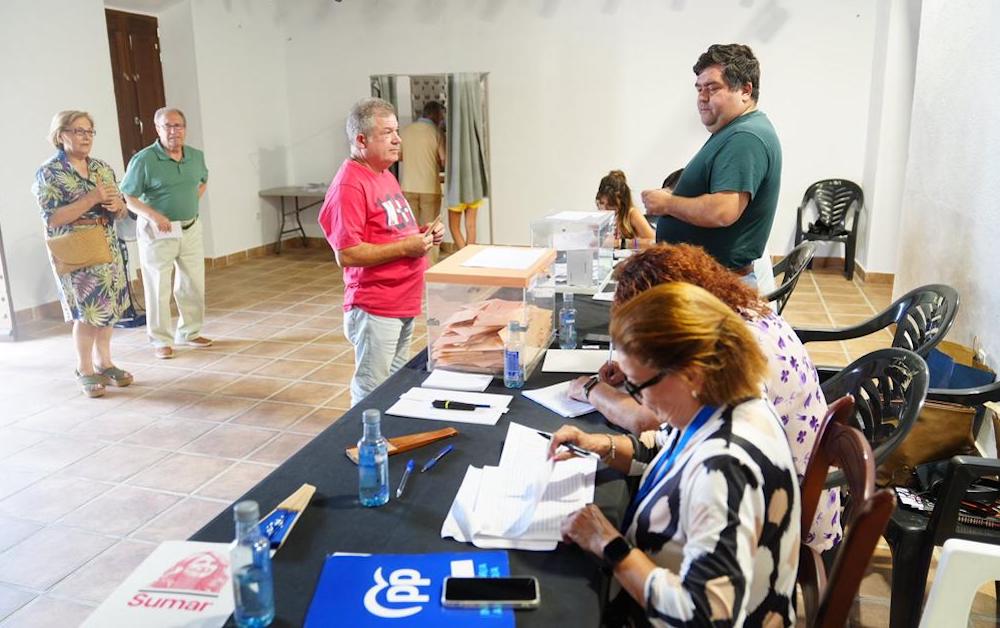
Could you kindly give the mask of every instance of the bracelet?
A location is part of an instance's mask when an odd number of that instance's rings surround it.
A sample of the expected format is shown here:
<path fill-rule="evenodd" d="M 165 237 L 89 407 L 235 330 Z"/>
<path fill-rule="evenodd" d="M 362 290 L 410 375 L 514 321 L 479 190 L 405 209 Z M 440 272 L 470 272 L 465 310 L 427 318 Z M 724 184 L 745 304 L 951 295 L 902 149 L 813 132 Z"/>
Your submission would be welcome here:
<path fill-rule="evenodd" d="M 637 237 L 632 239 L 633 247 L 631 247 L 635 250 L 638 250 L 639 246 L 638 242 L 638 238 Z"/>
<path fill-rule="evenodd" d="M 609 463 L 615 459 L 616 453 L 616 448 L 614 439 L 612 435 L 606 434 L 609 439 L 609 444 L 610 448 L 609 452 L 606 456 L 602 457 L 602 461 Z"/>
<path fill-rule="evenodd" d="M 598 376 L 594 375 L 584 384 L 583 389 L 584 396 L 587 401 L 589 401 L 589 396 L 592 389 L 598 384 L 600 380 Z"/>

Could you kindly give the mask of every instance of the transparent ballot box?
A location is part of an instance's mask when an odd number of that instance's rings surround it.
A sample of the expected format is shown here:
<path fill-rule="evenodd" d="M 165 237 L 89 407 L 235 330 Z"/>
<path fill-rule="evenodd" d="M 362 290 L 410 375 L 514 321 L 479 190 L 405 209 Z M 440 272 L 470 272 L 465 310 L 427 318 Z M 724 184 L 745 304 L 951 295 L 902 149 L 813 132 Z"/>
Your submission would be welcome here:
<path fill-rule="evenodd" d="M 614 219 L 614 213 L 605 211 L 562 211 L 531 222 L 531 242 L 533 247 L 544 247 L 556 249 L 557 255 L 554 269 L 556 286 L 561 291 L 569 291 L 583 293 L 593 293 L 605 280 L 612 268 Z"/>
<path fill-rule="evenodd" d="M 469 245 L 429 269 L 425 275 L 428 342 L 428 370 L 440 369 L 502 375 L 504 349 L 509 321 L 516 320 L 524 327 L 524 362 L 526 376 L 535 367 L 553 338 L 555 296 L 552 267 L 557 253 L 551 249 Z"/>

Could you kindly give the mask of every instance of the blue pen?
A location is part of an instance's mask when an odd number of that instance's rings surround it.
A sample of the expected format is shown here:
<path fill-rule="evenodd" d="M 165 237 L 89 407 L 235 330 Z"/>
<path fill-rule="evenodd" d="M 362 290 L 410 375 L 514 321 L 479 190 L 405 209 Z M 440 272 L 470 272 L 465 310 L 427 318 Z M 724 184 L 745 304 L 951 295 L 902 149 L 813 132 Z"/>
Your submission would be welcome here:
<path fill-rule="evenodd" d="M 410 459 L 408 462 L 396 492 L 396 497 L 397 499 L 401 497 L 406 487 L 407 481 L 414 468 L 414 460 Z"/>
<path fill-rule="evenodd" d="M 447 445 L 449 446 L 444 447 L 441 451 L 430 460 L 424 464 L 421 470 L 421 473 L 425 472 L 431 468 L 443 457 L 451 451 L 452 451 L 453 447 L 452 445 Z"/>

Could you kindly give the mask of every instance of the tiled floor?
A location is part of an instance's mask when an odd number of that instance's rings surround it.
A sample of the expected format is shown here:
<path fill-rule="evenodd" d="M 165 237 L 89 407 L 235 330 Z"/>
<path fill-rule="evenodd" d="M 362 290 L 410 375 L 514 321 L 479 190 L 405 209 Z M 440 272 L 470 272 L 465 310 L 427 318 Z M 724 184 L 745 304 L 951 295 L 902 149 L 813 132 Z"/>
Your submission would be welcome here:
<path fill-rule="evenodd" d="M 0 529 L 0 626 L 76 626 L 161 540 L 186 538 L 340 416 L 350 404 L 346 386 L 352 371 L 352 352 L 342 333 L 341 276 L 328 251 L 290 249 L 279 257 L 267 257 L 209 272 L 206 335 L 218 341 L 211 349 L 180 349 L 172 361 L 155 361 L 141 330 L 115 330 L 115 361 L 135 374 L 136 383 L 95 400 L 83 398 L 74 381 L 69 326 L 56 320 L 28 324 L 21 342 L 0 345 Z M 890 303 L 889 288 L 848 282 L 839 274 L 816 272 L 804 275 L 784 314 L 794 326 L 842 326 L 864 320 Z M 862 588 L 857 625 L 887 625 L 889 558 L 885 549 L 880 551 Z M 887 332 L 877 338 L 809 347 L 818 364 L 839 365 L 891 341 Z M 991 593 L 977 596 L 973 620 L 993 623 L 993 598 Z M 425 327 L 418 324 L 413 352 L 425 345 Z"/>

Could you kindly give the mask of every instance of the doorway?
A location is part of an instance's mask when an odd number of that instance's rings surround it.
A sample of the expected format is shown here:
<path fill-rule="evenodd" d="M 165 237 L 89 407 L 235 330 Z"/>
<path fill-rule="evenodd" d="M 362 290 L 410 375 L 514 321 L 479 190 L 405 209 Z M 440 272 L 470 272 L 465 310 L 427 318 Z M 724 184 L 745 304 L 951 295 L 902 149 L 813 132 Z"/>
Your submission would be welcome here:
<path fill-rule="evenodd" d="M 156 17 L 106 9 L 106 19 L 123 160 L 127 165 L 133 155 L 156 140 L 153 117 L 157 109 L 165 106 L 165 100 L 158 34 L 158 23 Z"/>

